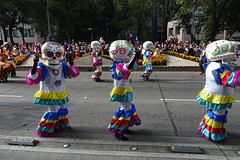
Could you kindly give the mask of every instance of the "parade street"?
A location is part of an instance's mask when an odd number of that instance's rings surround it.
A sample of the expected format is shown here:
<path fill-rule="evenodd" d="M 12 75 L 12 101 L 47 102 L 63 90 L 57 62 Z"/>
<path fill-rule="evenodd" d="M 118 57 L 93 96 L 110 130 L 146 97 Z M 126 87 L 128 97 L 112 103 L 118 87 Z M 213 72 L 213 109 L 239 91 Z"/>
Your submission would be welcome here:
<path fill-rule="evenodd" d="M 50 138 L 40 137 L 36 135 L 36 129 L 42 116 L 47 109 L 47 107 L 33 103 L 34 99 L 34 94 L 39 90 L 39 84 L 33 86 L 27 85 L 25 77 L 28 71 L 17 71 L 17 77 L 9 77 L 8 83 L 0 83 L 0 104 L 1 108 L 0 117 L 0 159 L 5 160 L 24 160 L 28 159 L 41 160 L 45 160 L 49 159 L 53 160 L 62 159 L 110 159 L 129 159 L 133 160 L 154 159 L 219 159 L 240 159 L 240 155 L 235 152 L 240 151 L 240 118 L 239 114 L 240 96 L 240 88 L 236 87 L 235 91 L 236 101 L 233 105 L 232 109 L 229 109 L 228 118 L 226 125 L 228 139 L 223 142 L 213 142 L 204 138 L 198 130 L 198 126 L 203 117 L 208 109 L 205 105 L 200 105 L 196 99 L 199 92 L 204 88 L 205 82 L 205 77 L 196 72 L 153 72 L 149 81 L 143 81 L 140 77 L 142 72 L 136 71 L 132 73 L 133 104 L 135 104 L 137 113 L 142 121 L 142 125 L 129 128 L 135 132 L 131 135 L 125 135 L 130 139 L 127 141 L 121 141 L 114 138 L 114 134 L 107 131 L 108 124 L 120 104 L 109 101 L 109 95 L 113 86 L 112 72 L 103 72 L 102 76 L 103 82 L 96 82 L 91 80 L 92 72 L 80 72 L 80 75 L 75 78 L 66 80 L 66 87 L 70 95 L 69 97 L 70 101 L 67 105 L 69 112 L 69 119 L 72 129 L 61 132 L 57 132 L 55 137 Z M 9 140 L 16 138 L 33 138 L 39 141 L 35 146 L 28 146 L 8 145 Z M 191 147 L 199 147 L 205 152 L 202 154 L 180 153 L 173 153 L 170 146 Z"/>

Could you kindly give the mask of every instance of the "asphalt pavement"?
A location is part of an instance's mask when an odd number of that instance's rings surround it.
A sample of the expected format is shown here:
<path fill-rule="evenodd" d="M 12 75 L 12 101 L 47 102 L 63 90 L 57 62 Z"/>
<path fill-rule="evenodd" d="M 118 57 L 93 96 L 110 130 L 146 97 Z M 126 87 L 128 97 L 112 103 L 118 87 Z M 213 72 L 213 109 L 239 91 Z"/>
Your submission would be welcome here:
<path fill-rule="evenodd" d="M 143 81 L 140 76 L 142 71 L 136 71 L 132 73 L 133 83 L 133 102 L 142 121 L 141 126 L 135 126 L 131 129 L 135 133 L 132 135 L 127 135 L 129 141 L 120 141 L 115 138 L 113 134 L 107 131 L 108 124 L 118 107 L 118 103 L 109 102 L 109 97 L 113 84 L 113 80 L 109 71 L 104 71 L 102 75 L 103 81 L 98 83 L 91 80 L 92 70 L 86 71 L 80 70 L 81 74 L 75 78 L 66 80 L 66 86 L 70 94 L 70 102 L 67 103 L 69 111 L 69 119 L 72 129 L 57 133 L 56 137 L 48 138 L 40 137 L 36 135 L 36 128 L 43 114 L 46 110 L 46 106 L 33 104 L 34 96 L 40 85 L 31 86 L 26 83 L 25 76 L 28 72 L 17 70 L 17 77 L 10 77 L 8 83 L 0 83 L 0 104 L 1 108 L 0 117 L 0 159 L 7 160 L 49 160 L 67 159 L 65 160 L 79 159 L 83 160 L 96 159 L 144 160 L 149 159 L 153 160 L 162 159 L 168 160 L 175 159 L 236 159 L 240 159 L 240 156 L 237 154 L 240 149 L 240 116 L 239 118 L 240 91 L 239 87 L 235 89 L 236 101 L 233 105 L 233 109 L 229 110 L 227 127 L 228 137 L 227 141 L 220 143 L 209 141 L 202 136 L 197 129 L 200 122 L 208 108 L 199 104 L 196 99 L 197 94 L 201 91 L 205 83 L 205 77 L 196 72 L 164 72 L 154 71 L 149 81 Z M 32 139 L 40 141 L 34 146 L 7 145 L 13 138 Z M 179 147 L 189 152 L 193 149 L 201 149 L 204 153 L 176 153 L 172 152 L 172 146 L 176 148 Z"/>

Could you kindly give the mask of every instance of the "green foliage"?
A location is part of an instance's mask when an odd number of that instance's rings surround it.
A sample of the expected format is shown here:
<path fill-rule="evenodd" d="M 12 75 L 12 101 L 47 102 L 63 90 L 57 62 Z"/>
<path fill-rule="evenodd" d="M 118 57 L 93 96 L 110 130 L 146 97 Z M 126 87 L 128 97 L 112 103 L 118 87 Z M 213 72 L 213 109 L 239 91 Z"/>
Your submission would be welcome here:
<path fill-rule="evenodd" d="M 240 21 L 239 20 L 240 11 L 238 6 L 240 5 L 240 1 L 236 0 L 200 0 L 202 1 L 195 0 L 196 9 L 195 16 L 195 21 L 198 21 L 197 25 L 202 28 L 204 28 L 203 39 L 201 40 L 206 41 L 211 41 L 215 40 L 216 35 L 223 32 L 224 29 L 227 29 L 230 34 L 235 32 L 238 29 Z M 192 16 L 193 0 L 177 0 L 177 3 L 180 7 L 179 12 L 175 13 L 175 18 L 180 20 L 181 21 L 181 25 L 185 28 L 188 26 Z"/>

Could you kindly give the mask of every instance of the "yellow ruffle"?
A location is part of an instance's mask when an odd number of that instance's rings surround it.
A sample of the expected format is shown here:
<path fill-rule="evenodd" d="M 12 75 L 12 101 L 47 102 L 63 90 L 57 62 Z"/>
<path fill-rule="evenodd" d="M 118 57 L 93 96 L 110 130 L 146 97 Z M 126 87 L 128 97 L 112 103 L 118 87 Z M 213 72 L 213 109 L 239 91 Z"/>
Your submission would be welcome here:
<path fill-rule="evenodd" d="M 58 120 L 46 120 L 45 118 L 41 118 L 41 121 L 47 123 L 53 123 L 53 124 L 57 123 Z"/>
<path fill-rule="evenodd" d="M 201 98 L 205 100 L 206 101 L 217 104 L 224 104 L 231 103 L 235 102 L 235 94 L 229 95 L 217 95 L 210 93 L 207 92 L 203 89 L 199 94 Z"/>
<path fill-rule="evenodd" d="M 115 116 L 113 116 L 114 121 L 115 120 L 119 120 L 118 119 L 121 121 L 130 121 L 131 119 L 131 117 L 121 117 L 119 118 Z M 134 117 L 136 115 L 136 111 L 133 115 Z"/>
<path fill-rule="evenodd" d="M 60 92 L 55 92 L 39 91 L 37 92 L 34 97 L 41 99 L 55 99 L 62 100 L 68 97 L 69 96 L 69 92 L 66 90 L 64 90 Z"/>
<path fill-rule="evenodd" d="M 130 87 L 125 88 L 127 87 L 123 87 L 113 88 L 113 89 L 110 94 L 110 96 L 112 96 L 116 94 L 117 95 L 123 96 L 124 95 L 128 92 L 132 92 L 132 86 L 128 86 Z"/>
<path fill-rule="evenodd" d="M 207 115 L 203 116 L 205 117 L 205 124 L 206 124 L 211 127 L 213 128 L 217 128 L 215 129 L 220 128 L 225 128 L 225 123 L 221 123 L 213 120 Z"/>
<path fill-rule="evenodd" d="M 148 60 L 144 61 L 143 60 L 143 64 L 152 64 L 152 61 L 146 61 Z"/>
<path fill-rule="evenodd" d="M 219 73 L 221 79 L 230 71 L 225 69 L 223 73 Z"/>

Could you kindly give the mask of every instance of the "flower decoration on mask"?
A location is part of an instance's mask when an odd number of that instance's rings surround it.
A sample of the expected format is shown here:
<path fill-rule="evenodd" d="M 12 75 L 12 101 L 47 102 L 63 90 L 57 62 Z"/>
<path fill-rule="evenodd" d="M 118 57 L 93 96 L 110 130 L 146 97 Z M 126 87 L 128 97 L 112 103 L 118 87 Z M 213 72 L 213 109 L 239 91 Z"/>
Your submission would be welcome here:
<path fill-rule="evenodd" d="M 64 49 L 62 45 L 54 42 L 47 42 L 43 44 L 42 49 L 42 59 L 46 61 L 49 65 L 59 65 L 60 63 L 64 58 Z"/>

